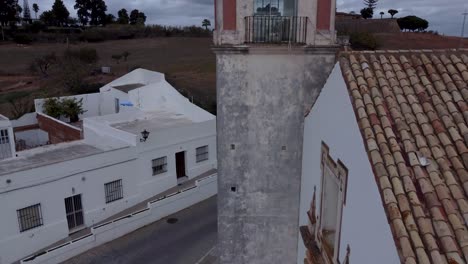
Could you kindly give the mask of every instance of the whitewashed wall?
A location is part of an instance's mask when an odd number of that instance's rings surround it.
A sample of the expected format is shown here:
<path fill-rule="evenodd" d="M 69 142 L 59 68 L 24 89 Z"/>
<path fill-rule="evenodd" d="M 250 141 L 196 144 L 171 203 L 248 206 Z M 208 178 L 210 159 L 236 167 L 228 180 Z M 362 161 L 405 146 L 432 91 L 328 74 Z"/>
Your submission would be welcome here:
<path fill-rule="evenodd" d="M 175 154 L 179 152 L 185 151 L 186 173 L 189 179 L 197 176 L 211 169 L 217 168 L 216 149 L 216 137 L 215 128 L 216 124 L 214 120 L 193 124 L 192 125 L 169 129 L 152 133 L 146 142 L 138 142 L 139 156 L 138 163 L 143 172 L 138 182 L 141 194 L 149 194 L 152 189 L 163 184 L 167 188 L 177 185 Z M 158 158 L 167 156 L 167 164 L 168 172 L 152 176 L 152 160 Z M 196 162 L 196 148 L 200 147 L 208 145 L 209 153 L 209 159 L 199 163 Z"/>
<path fill-rule="evenodd" d="M 36 264 L 43 264 L 47 263 L 52 264 L 63 262 L 72 257 L 82 253 L 89 249 L 103 244 L 126 234 L 169 215 L 209 198 L 217 193 L 217 175 L 215 174 L 196 181 L 195 186 L 167 196 L 168 197 L 149 202 L 148 201 L 147 208 L 112 221 L 101 224 L 91 229 L 91 234 L 48 250 L 46 253 L 39 256 L 31 256 L 21 261 L 21 263 Z"/>
<path fill-rule="evenodd" d="M 28 113 L 19 118 L 15 120 L 11 120 L 12 124 L 12 125 L 14 128 L 24 126 L 34 125 L 38 123 L 37 120 L 37 115 L 34 111 L 33 113 Z"/>
<path fill-rule="evenodd" d="M 91 225 L 104 219 L 126 208 L 135 204 L 138 193 L 136 189 L 136 183 L 133 178 L 136 167 L 135 157 L 123 149 L 118 150 L 55 164 L 35 169 L 17 172 L 6 176 L 2 176 L 3 179 L 10 179 L 12 183 L 8 184 L 4 181 L 0 181 L 0 207 L 3 211 L 0 215 L 0 253 L 3 263 L 10 263 L 68 236 L 68 229 L 65 214 L 64 199 L 75 194 L 83 193 L 82 199 L 85 212 L 85 224 Z M 42 213 L 44 226 L 20 233 L 16 210 L 33 205 L 41 202 Z M 104 183 L 122 178 L 124 189 L 124 199 L 105 205 Z"/>
<path fill-rule="evenodd" d="M 8 143 L 4 143 L 0 145 L 0 150 L 6 153 L 10 153 L 12 155 L 9 157 L 14 157 L 16 154 L 14 138 L 14 135 L 11 121 L 9 119 L 2 115 L 0 115 L 0 129 L 9 131 L 8 132 L 9 137 L 9 141 Z M 2 158 L 1 154 L 0 156 L 0 160 Z"/>
<path fill-rule="evenodd" d="M 112 215 L 166 190 L 177 185 L 177 180 L 175 164 L 175 153 L 186 150 L 186 168 L 187 176 L 191 178 L 216 167 L 216 145 L 215 120 L 202 123 L 197 123 L 182 127 L 159 131 L 151 135 L 147 142 L 138 142 L 137 147 L 127 147 L 91 156 L 18 172 L 6 176 L 13 181 L 9 184 L 4 181 L 0 181 L 0 207 L 4 213 L 0 214 L 0 256 L 8 256 L 2 258 L 3 263 L 9 263 L 27 255 L 68 236 L 68 230 L 65 214 L 64 199 L 75 194 L 82 194 L 83 204 L 85 212 L 85 224 L 90 226 Z M 41 202 L 44 226 L 20 233 L 16 214 L 16 210 L 33 205 Z M 104 194 L 104 183 L 122 178 L 124 189 L 124 199 L 105 205 Z M 152 160 L 163 156 L 168 156 L 168 173 L 152 176 Z M 195 148 L 209 145 L 209 160 L 196 164 Z M 87 143 L 108 142 L 112 134 L 102 132 L 98 127 L 95 131 L 103 133 L 100 137 Z M 119 145 L 125 145 L 121 139 L 106 147 L 115 147 Z M 85 125 L 85 136 L 89 138 L 96 136 L 88 133 Z M 130 138 L 136 141 L 138 138 L 131 134 L 127 133 Z"/>
<path fill-rule="evenodd" d="M 15 141 L 17 142 L 20 140 L 24 140 L 27 148 L 31 148 L 39 146 L 45 145 L 48 143 L 49 139 L 48 133 L 40 129 L 32 129 L 34 130 L 29 130 L 18 132 L 15 133 Z"/>
<path fill-rule="evenodd" d="M 347 201 L 343 211 L 341 246 L 339 260 L 343 260 L 346 254 L 346 247 L 349 243 L 351 250 L 351 263 L 371 263 L 392 264 L 400 262 L 382 204 L 378 189 L 364 146 L 340 67 L 337 63 L 310 114 L 306 117 L 305 126 L 302 184 L 300 214 L 300 225 L 306 225 L 308 221 L 307 212 L 310 207 L 314 186 L 317 186 L 317 214 L 320 210 L 320 187 L 321 171 L 320 167 L 321 155 L 321 142 L 323 141 L 330 147 L 330 154 L 336 162 L 339 158 L 349 169 Z M 299 240 L 299 246 L 298 263 L 303 263 L 305 248 L 301 238 Z"/>

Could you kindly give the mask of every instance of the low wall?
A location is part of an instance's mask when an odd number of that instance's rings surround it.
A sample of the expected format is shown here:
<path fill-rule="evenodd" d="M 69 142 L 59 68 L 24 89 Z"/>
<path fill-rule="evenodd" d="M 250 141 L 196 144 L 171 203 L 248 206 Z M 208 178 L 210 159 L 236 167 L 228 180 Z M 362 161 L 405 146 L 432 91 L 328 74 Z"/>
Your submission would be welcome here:
<path fill-rule="evenodd" d="M 48 133 L 49 137 L 49 143 L 54 144 L 82 139 L 82 130 L 76 127 L 74 127 L 63 122 L 41 113 L 37 113 L 37 118 L 38 124 L 40 129 Z"/>
<path fill-rule="evenodd" d="M 398 24 L 396 19 L 338 19 L 337 17 L 336 24 L 336 29 L 338 32 L 347 33 L 363 32 L 372 33 L 400 33 L 400 28 Z"/>
<path fill-rule="evenodd" d="M 196 181 L 194 186 L 188 188 L 147 203 L 147 208 L 102 224 L 96 226 L 91 228 L 91 233 L 84 236 L 21 260 L 21 263 L 34 264 L 40 264 L 47 263 L 53 264 L 65 261 L 88 250 L 118 238 L 167 216 L 191 206 L 217 194 L 217 174 L 212 175 Z"/>

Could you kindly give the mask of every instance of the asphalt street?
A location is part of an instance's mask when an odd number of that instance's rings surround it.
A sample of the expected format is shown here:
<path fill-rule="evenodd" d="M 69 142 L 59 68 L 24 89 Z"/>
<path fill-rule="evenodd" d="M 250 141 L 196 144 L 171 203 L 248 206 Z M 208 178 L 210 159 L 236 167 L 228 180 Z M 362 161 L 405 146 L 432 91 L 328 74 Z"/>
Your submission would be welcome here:
<path fill-rule="evenodd" d="M 217 236 L 217 210 L 216 195 L 200 203 L 133 232 L 122 237 L 88 251 L 69 260 L 63 263 L 80 264 L 125 264 L 129 263 L 146 264 L 195 264 L 212 249 L 216 242 Z M 168 219 L 172 220 L 177 219 L 176 223 L 168 223 Z"/>

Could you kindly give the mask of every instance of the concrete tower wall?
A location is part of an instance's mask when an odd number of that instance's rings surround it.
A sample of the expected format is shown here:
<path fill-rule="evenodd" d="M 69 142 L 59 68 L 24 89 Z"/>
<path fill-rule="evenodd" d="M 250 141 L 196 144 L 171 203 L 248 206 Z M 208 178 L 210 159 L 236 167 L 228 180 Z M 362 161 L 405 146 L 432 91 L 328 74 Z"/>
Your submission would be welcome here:
<path fill-rule="evenodd" d="M 218 124 L 218 192 L 219 206 L 218 227 L 219 231 L 218 252 L 220 263 L 280 263 L 285 264 L 296 263 L 297 257 L 298 224 L 302 160 L 304 117 L 317 97 L 335 62 L 335 50 L 331 48 L 314 48 L 298 47 L 290 49 L 280 46 L 276 47 L 214 48 L 217 55 Z"/>

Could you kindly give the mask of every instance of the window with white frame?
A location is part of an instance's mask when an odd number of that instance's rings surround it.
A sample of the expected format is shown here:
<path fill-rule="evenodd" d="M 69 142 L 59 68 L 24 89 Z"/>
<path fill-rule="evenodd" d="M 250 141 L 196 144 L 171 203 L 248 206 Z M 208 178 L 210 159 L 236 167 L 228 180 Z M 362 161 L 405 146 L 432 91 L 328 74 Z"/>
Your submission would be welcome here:
<path fill-rule="evenodd" d="M 167 156 L 166 156 L 164 157 L 163 157 L 152 160 L 152 165 L 153 175 L 156 175 L 161 174 L 167 172 Z"/>
<path fill-rule="evenodd" d="M 112 202 L 123 198 L 123 191 L 122 180 L 119 180 L 111 182 L 105 184 L 105 197 L 106 203 L 110 203 Z"/>
<path fill-rule="evenodd" d="M 322 251 L 329 259 L 330 263 L 336 263 L 336 261 L 339 257 L 340 247 L 342 215 L 343 209 L 346 203 L 347 181 L 348 171 L 345 165 L 339 160 L 336 163 L 329 154 L 329 149 L 327 145 L 322 142 L 322 154 L 321 169 L 322 173 L 321 178 L 321 204 L 318 230 L 319 244 Z"/>
<path fill-rule="evenodd" d="M 42 217 L 41 206 L 40 204 L 36 204 L 22 209 L 17 210 L 17 215 L 19 224 L 20 232 L 23 232 L 43 225 L 43 221 Z"/>
<path fill-rule="evenodd" d="M 208 145 L 196 148 L 196 161 L 197 163 L 208 160 L 209 158 Z"/>

